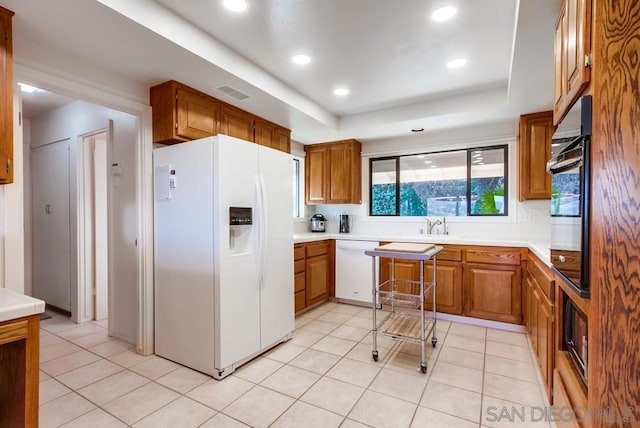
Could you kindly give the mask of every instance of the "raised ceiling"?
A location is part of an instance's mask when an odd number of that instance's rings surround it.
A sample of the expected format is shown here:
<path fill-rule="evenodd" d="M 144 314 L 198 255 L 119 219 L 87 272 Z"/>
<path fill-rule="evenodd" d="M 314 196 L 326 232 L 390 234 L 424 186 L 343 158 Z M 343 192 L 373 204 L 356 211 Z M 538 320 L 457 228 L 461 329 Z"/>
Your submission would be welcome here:
<path fill-rule="evenodd" d="M 248 11 L 236 14 L 222 7 L 222 0 L 136 0 L 101 0 L 44 2 L 36 0 L 0 0 L 0 4 L 16 12 L 14 23 L 16 60 L 28 66 L 38 62 L 43 52 L 57 52 L 112 73 L 144 88 L 172 78 L 292 129 L 292 138 L 307 143 L 354 137 L 365 141 L 411 135 L 411 128 L 425 128 L 425 132 L 509 121 L 515 125 L 518 115 L 551 108 L 553 99 L 553 29 L 560 0 L 404 0 L 398 3 L 386 0 L 247 0 Z M 448 22 L 433 22 L 430 14 L 443 4 L 457 7 L 457 14 Z M 226 84 L 250 96 L 245 100 L 237 101 L 214 89 Z M 297 53 L 310 54 L 312 63 L 302 66 L 291 63 L 291 56 Z M 467 65 L 453 70 L 446 68 L 447 61 L 460 57 L 467 58 Z M 333 88 L 346 85 L 351 93 L 343 98 L 332 95 Z"/>

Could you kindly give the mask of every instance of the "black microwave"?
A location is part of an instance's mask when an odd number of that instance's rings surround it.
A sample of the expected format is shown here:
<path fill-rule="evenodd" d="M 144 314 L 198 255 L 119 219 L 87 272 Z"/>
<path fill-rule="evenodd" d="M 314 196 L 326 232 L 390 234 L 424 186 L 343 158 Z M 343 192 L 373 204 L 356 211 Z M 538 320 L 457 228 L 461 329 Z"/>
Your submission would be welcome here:
<path fill-rule="evenodd" d="M 585 96 L 579 99 L 559 125 L 552 139 L 552 156 L 547 165 L 548 172 L 552 174 L 552 192 L 550 212 L 551 222 L 550 259 L 554 270 L 582 297 L 589 297 L 589 224 L 590 202 L 590 148 L 591 126 L 591 96 Z"/>

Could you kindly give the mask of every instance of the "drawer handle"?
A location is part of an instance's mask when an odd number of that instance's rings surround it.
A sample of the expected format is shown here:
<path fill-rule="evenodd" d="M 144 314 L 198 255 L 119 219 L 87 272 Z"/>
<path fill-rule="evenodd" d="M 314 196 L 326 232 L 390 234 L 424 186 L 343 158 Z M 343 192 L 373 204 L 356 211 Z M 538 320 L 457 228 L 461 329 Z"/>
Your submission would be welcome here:
<path fill-rule="evenodd" d="M 560 255 L 559 254 L 558 259 L 561 263 L 565 263 L 566 261 L 566 257 L 562 255 Z"/>

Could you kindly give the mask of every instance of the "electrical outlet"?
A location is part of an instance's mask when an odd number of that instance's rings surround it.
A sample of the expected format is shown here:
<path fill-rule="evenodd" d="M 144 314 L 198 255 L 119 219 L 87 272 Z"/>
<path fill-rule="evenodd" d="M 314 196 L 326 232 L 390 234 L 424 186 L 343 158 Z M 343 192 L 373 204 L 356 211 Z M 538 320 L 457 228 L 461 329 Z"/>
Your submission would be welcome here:
<path fill-rule="evenodd" d="M 519 216 L 519 221 L 522 223 L 535 223 L 536 218 L 535 213 L 521 213 Z"/>

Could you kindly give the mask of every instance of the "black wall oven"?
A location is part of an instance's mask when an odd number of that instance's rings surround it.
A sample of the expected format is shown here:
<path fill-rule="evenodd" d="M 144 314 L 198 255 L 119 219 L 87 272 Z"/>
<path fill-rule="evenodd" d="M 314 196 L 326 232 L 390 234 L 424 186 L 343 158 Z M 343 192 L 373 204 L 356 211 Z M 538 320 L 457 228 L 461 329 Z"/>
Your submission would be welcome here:
<path fill-rule="evenodd" d="M 552 175 L 551 224 L 551 237 L 550 246 L 552 266 L 573 289 L 582 297 L 589 297 L 589 264 L 590 156 L 591 114 L 591 96 L 583 96 L 574 106 L 559 126 L 552 140 L 552 159 L 548 162 L 547 169 Z M 579 127 L 567 127 L 565 123 L 568 119 L 579 123 Z"/>

